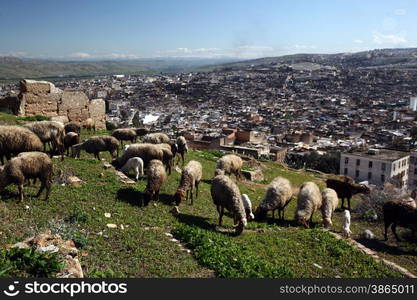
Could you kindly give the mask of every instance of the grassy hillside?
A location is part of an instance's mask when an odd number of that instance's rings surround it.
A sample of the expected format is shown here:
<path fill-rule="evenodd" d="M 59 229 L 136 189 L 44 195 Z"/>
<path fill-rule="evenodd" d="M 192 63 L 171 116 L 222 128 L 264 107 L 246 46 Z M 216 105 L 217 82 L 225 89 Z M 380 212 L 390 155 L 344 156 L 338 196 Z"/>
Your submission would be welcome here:
<path fill-rule="evenodd" d="M 10 186 L 0 195 L 0 245 L 18 242 L 27 237 L 50 230 L 66 239 L 74 239 L 82 254 L 81 261 L 85 275 L 92 277 L 305 277 L 400 277 L 401 275 L 353 248 L 343 240 L 338 240 L 328 233 L 320 229 L 320 223 L 313 229 L 302 229 L 293 225 L 292 221 L 296 204 L 294 199 L 289 205 L 284 223 L 269 219 L 264 223 L 250 222 L 242 235 L 237 237 L 232 235 L 232 220 L 226 216 L 222 227 L 216 226 L 218 216 L 210 196 L 210 182 L 218 156 L 218 152 L 192 151 L 187 154 L 187 161 L 194 159 L 203 163 L 204 172 L 199 195 L 193 206 L 181 203 L 179 216 L 175 217 L 169 212 L 173 205 L 172 196 L 176 190 L 181 175 L 174 170 L 162 188 L 159 203 L 152 202 L 146 207 L 141 206 L 141 193 L 147 184 L 144 178 L 132 186 L 122 185 L 112 170 L 103 168 L 103 163 L 93 159 L 84 152 L 81 159 L 66 158 L 62 161 L 54 159 L 54 183 L 50 199 L 46 201 L 34 198 L 39 185 L 25 187 L 26 199 L 21 204 L 16 201 L 17 190 L 16 186 Z M 288 178 L 297 187 L 304 181 L 313 180 L 323 186 L 323 181 L 311 174 L 286 170 L 273 163 L 263 163 L 267 182 L 279 175 Z M 252 200 L 254 206 L 258 206 L 267 185 L 243 181 L 238 183 L 242 193 L 247 193 Z M 62 185 L 60 179 L 72 175 L 78 176 L 84 183 L 78 187 Z M 400 256 L 404 265 L 416 271 L 416 256 L 404 254 Z M 359 223 L 354 220 L 352 230 L 357 233 L 368 224 Z M 340 213 L 336 213 L 334 231 L 340 231 Z M 168 233 L 172 233 L 186 248 L 175 241 Z M 118 228 L 107 228 L 108 223 L 116 224 Z M 314 216 L 316 222 L 322 220 L 318 213 Z M 110 160 L 109 154 L 105 154 L 103 159 Z M 111 218 L 106 217 L 104 213 L 111 213 Z M 83 133 L 84 138 L 89 135 Z"/>

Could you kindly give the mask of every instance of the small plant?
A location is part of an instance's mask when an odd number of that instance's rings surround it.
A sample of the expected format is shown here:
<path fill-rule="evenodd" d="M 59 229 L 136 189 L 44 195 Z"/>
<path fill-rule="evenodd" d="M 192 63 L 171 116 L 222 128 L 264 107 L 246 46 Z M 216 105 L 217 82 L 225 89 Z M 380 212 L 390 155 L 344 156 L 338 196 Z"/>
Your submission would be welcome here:
<path fill-rule="evenodd" d="M 56 253 L 44 252 L 40 252 L 33 248 L 25 249 L 27 248 L 13 248 L 9 249 L 0 249 L 0 277 L 53 277 L 61 270 L 64 265 L 64 262 L 60 261 Z"/>
<path fill-rule="evenodd" d="M 285 266 L 277 266 L 269 264 L 257 256 L 255 256 L 241 246 L 235 243 L 229 237 L 191 226 L 181 224 L 175 228 L 174 235 L 187 244 L 190 248 L 194 250 L 194 255 L 199 262 L 208 267 L 216 271 L 217 275 L 224 278 L 289 278 L 293 277 L 293 273 Z"/>

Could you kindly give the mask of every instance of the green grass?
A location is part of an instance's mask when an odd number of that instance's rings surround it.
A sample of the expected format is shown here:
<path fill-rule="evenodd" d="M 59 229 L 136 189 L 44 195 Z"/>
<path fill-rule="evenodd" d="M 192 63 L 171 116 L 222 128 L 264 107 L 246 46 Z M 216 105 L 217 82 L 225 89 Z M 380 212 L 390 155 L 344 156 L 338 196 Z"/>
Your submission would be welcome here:
<path fill-rule="evenodd" d="M 173 205 L 172 200 L 181 175 L 174 170 L 162 188 L 159 203 L 152 202 L 146 207 L 141 207 L 141 194 L 147 182 L 142 179 L 132 186 L 122 185 L 112 170 L 103 169 L 103 163 L 93 159 L 91 155 L 82 152 L 80 159 L 67 158 L 63 161 L 54 158 L 54 183 L 49 201 L 33 198 L 40 184 L 25 187 L 25 199 L 21 204 L 16 201 L 17 188 L 10 184 L 0 196 L 0 245 L 14 243 L 39 233 L 49 230 L 75 242 L 82 253 L 81 263 L 86 276 L 93 277 L 209 277 L 217 276 L 286 277 L 400 277 L 401 275 L 355 250 L 348 244 L 319 229 L 300 229 L 292 224 L 296 202 L 292 201 L 287 208 L 284 223 L 268 218 L 265 223 L 250 222 L 241 236 L 236 237 L 229 234 L 233 229 L 233 220 L 225 216 L 223 227 L 216 226 L 218 215 L 210 197 L 210 181 L 214 173 L 216 161 L 221 153 L 209 151 L 190 151 L 186 157 L 186 162 L 192 159 L 200 161 L 203 166 L 203 180 L 200 184 L 200 192 L 192 207 L 182 202 L 179 216 L 175 217 L 169 212 Z M 305 181 L 313 180 L 323 186 L 322 180 L 308 173 L 286 170 L 271 162 L 265 162 L 264 176 L 268 182 L 278 175 L 288 178 L 296 188 Z M 263 196 L 267 185 L 243 181 L 238 183 L 242 193 L 247 193 L 256 208 Z M 191 248 L 203 247 L 203 253 L 187 253 L 165 234 L 183 228 L 182 240 Z M 78 187 L 62 185 L 58 181 L 60 176 L 77 175 L 84 183 Z M 416 268 L 416 258 L 411 255 L 386 253 L 388 258 L 398 257 L 397 261 L 409 268 L 412 262 Z M 356 219 L 354 214 L 352 229 L 357 234 L 364 228 L 382 227 L 380 223 L 368 225 Z M 413 244 L 405 242 L 397 246 L 407 253 L 414 251 Z M 340 213 L 336 213 L 334 220 L 334 231 L 340 230 Z M 208 238 L 215 240 L 215 250 L 204 242 L 192 243 Z M 105 131 L 90 133 L 82 131 L 82 139 L 99 134 L 109 134 Z M 110 154 L 103 153 L 101 157 L 110 162 Z M 316 223 L 322 219 L 318 211 L 314 216 Z M 117 224 L 117 228 L 107 228 L 108 223 Z M 224 251 L 216 243 L 228 245 Z M 237 262 L 229 261 L 232 256 L 239 257 Z M 110 219 L 105 217 L 104 213 L 111 213 Z"/>

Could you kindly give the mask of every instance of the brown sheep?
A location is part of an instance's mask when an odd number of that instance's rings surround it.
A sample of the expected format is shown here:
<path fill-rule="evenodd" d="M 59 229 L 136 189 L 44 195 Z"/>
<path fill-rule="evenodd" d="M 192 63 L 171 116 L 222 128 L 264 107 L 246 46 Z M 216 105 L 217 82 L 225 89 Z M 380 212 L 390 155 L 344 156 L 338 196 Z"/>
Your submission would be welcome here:
<path fill-rule="evenodd" d="M 335 179 L 327 179 L 326 182 L 327 187 L 335 190 L 339 198 L 343 199 L 342 200 L 341 208 L 344 209 L 344 200 L 347 199 L 348 203 L 348 209 L 351 210 L 351 206 L 350 201 L 353 195 L 360 193 L 363 193 L 368 194 L 370 190 L 367 186 L 363 185 L 353 184 L 348 181 L 343 181 L 345 182 Z"/>
<path fill-rule="evenodd" d="M 27 128 L 36 134 L 40 139 L 44 145 L 44 152 L 46 152 L 46 144 L 51 142 L 52 148 L 51 155 L 57 150 L 61 155 L 63 160 L 65 151 L 63 141 L 65 135 L 65 131 L 63 123 L 52 121 L 39 121 L 23 125 Z"/>
<path fill-rule="evenodd" d="M 169 175 L 171 174 L 171 171 L 173 163 L 173 155 L 171 150 L 171 146 L 169 144 L 165 144 L 155 144 L 160 147 L 160 148 L 163 152 L 163 158 L 162 160 L 164 164 L 165 165 Z"/>
<path fill-rule="evenodd" d="M 23 127 L 17 126 L 0 126 L 0 159 L 2 164 L 4 164 L 4 157 L 6 157 L 9 161 L 13 155 L 14 156 L 22 152 L 35 151 L 42 151 L 43 145 L 41 141 L 38 136 L 28 129 Z"/>
<path fill-rule="evenodd" d="M 80 143 L 80 138 L 79 134 L 76 133 L 71 131 L 66 134 L 64 138 L 64 146 L 66 151 L 66 155 L 69 156 L 69 149 L 73 146 Z"/>
<path fill-rule="evenodd" d="M 136 142 L 137 135 L 134 129 L 128 128 L 121 128 L 113 131 L 112 136 L 119 140 L 120 141 L 122 146 L 123 146 L 123 141 L 130 141 L 131 143 Z"/>
<path fill-rule="evenodd" d="M 100 159 L 99 153 L 104 151 L 108 151 L 113 158 L 116 158 L 118 154 L 119 144 L 118 140 L 113 137 L 104 135 L 102 136 L 94 136 L 79 144 L 72 146 L 73 151 L 72 153 L 72 157 L 80 157 L 80 150 L 84 150 L 88 153 L 93 153 L 95 158 Z"/>
<path fill-rule="evenodd" d="M 163 159 L 163 152 L 161 148 L 157 145 L 153 144 L 131 144 L 123 154 L 123 155 L 116 159 L 112 161 L 112 165 L 117 168 L 121 168 L 130 158 L 135 157 L 140 157 L 143 161 L 146 168 L 151 160 L 156 159 L 162 161 Z"/>
<path fill-rule="evenodd" d="M 384 218 L 385 230 L 384 237 L 386 242 L 388 238 L 387 235 L 387 231 L 390 226 L 393 233 L 397 241 L 401 241 L 400 240 L 396 232 L 396 226 L 400 226 L 406 228 L 411 228 L 414 237 L 417 229 L 417 209 L 411 206 L 406 203 L 396 200 L 392 200 L 387 202 L 383 206 L 383 212 Z"/>
<path fill-rule="evenodd" d="M 39 191 L 36 196 L 38 198 L 46 187 L 46 193 L 45 200 L 47 200 L 51 191 L 53 167 L 52 160 L 45 153 L 39 152 L 27 152 L 19 155 L 19 156 L 12 159 L 6 164 L 0 174 L 0 192 L 2 192 L 6 186 L 17 183 L 19 191 L 19 200 L 22 201 L 24 197 L 23 187 L 26 180 L 35 179 L 35 180 L 39 178 L 41 182 L 41 186 Z"/>
<path fill-rule="evenodd" d="M 177 149 L 177 153 L 181 155 L 178 158 L 177 163 L 177 165 L 181 157 L 182 163 L 184 166 L 185 159 L 184 159 L 186 151 L 187 153 L 188 151 L 188 146 L 186 140 L 183 136 L 179 136 L 176 141 Z"/>
<path fill-rule="evenodd" d="M 79 124 L 74 122 L 69 122 L 71 123 L 67 123 L 64 127 L 65 133 L 73 132 L 79 134 L 81 133 L 81 128 Z"/>
<path fill-rule="evenodd" d="M 145 128 L 136 128 L 134 129 L 137 135 L 137 136 L 141 137 L 147 135 L 149 132 L 149 130 Z"/>
<path fill-rule="evenodd" d="M 165 168 L 160 160 L 151 160 L 147 172 L 147 185 L 144 191 L 143 197 L 144 201 L 144 206 L 147 206 L 152 198 L 159 202 L 159 195 L 160 189 L 162 185 L 165 181 L 167 177 L 166 173 Z"/>
<path fill-rule="evenodd" d="M 83 128 L 84 128 L 89 132 L 91 132 L 91 130 L 96 131 L 96 124 L 94 119 L 90 118 L 89 118 L 85 120 L 83 124 Z"/>

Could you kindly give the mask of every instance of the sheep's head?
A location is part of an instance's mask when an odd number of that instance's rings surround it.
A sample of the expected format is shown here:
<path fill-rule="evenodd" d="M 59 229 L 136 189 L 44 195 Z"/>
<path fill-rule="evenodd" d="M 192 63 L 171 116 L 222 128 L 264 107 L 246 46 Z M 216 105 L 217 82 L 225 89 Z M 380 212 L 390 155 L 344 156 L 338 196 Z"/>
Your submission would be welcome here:
<path fill-rule="evenodd" d="M 240 235 L 243 231 L 243 230 L 247 223 L 247 221 L 244 217 L 243 219 L 238 221 L 238 223 L 235 227 L 235 233 L 236 235 Z"/>
<path fill-rule="evenodd" d="M 311 227 L 309 225 L 309 221 L 303 216 L 297 213 L 295 219 L 295 220 L 298 225 L 305 227 L 303 228 L 307 228 Z"/>
<path fill-rule="evenodd" d="M 143 202 L 144 206 L 148 206 L 148 205 L 150 201 L 154 195 L 155 194 L 154 191 L 150 190 L 151 189 L 146 188 L 143 194 Z"/>
<path fill-rule="evenodd" d="M 261 206 L 258 206 L 256 210 L 255 211 L 255 216 L 256 220 L 257 220 L 261 221 L 265 219 L 267 214 L 267 210 L 262 208 Z"/>
<path fill-rule="evenodd" d="M 178 189 L 175 195 L 174 196 L 174 200 L 177 206 L 179 206 L 181 202 L 185 200 L 185 194 L 184 190 Z"/>

